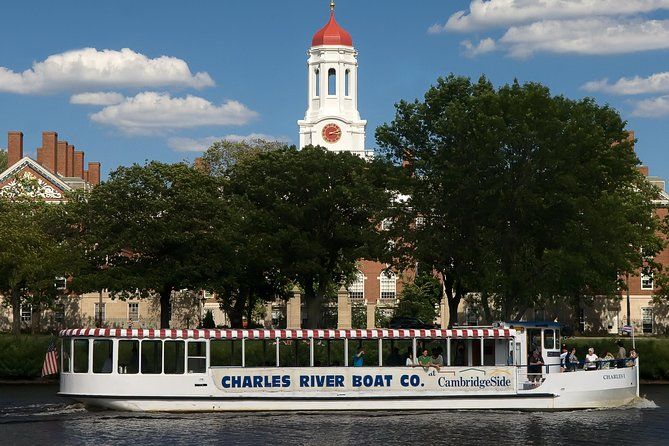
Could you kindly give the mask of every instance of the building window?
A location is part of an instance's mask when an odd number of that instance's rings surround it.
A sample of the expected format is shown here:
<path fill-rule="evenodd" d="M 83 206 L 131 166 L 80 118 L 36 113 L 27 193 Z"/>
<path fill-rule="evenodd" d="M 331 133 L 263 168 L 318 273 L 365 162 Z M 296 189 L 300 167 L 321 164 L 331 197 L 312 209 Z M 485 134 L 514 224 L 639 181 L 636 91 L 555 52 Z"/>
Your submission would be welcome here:
<path fill-rule="evenodd" d="M 350 70 L 348 69 L 346 70 L 345 71 L 345 96 L 350 96 Z"/>
<path fill-rule="evenodd" d="M 21 322 L 30 323 L 32 320 L 32 305 L 24 305 L 26 306 L 21 306 L 20 310 L 20 314 Z"/>
<path fill-rule="evenodd" d="M 653 308 L 642 308 L 642 332 L 645 334 L 653 334 Z"/>
<path fill-rule="evenodd" d="M 320 96 L 320 71 L 321 70 L 317 69 L 315 71 L 315 96 L 318 97 Z"/>
<path fill-rule="evenodd" d="M 103 323 L 106 319 L 106 304 L 102 303 L 100 308 L 100 303 L 95 303 L 94 306 L 94 314 L 95 320 L 99 320 Z"/>
<path fill-rule="evenodd" d="M 380 279 L 380 295 L 381 299 L 395 299 L 397 294 L 396 284 L 397 282 L 397 276 L 393 272 L 387 271 L 389 272 L 382 272 Z"/>
<path fill-rule="evenodd" d="M 415 224 L 417 228 L 419 228 L 425 226 L 425 217 L 421 216 L 417 216 L 419 217 L 416 217 Z"/>
<path fill-rule="evenodd" d="M 139 303 L 128 303 L 128 319 L 131 321 L 138 321 L 139 317 Z"/>
<path fill-rule="evenodd" d="M 336 69 L 332 68 L 328 70 L 328 95 L 336 95 Z"/>
<path fill-rule="evenodd" d="M 61 323 L 64 321 L 65 311 L 65 305 L 63 304 L 59 304 L 55 307 L 54 312 L 54 319 L 57 323 Z"/>
<path fill-rule="evenodd" d="M 641 289 L 644 290 L 653 290 L 654 288 L 653 277 L 652 273 L 648 274 L 642 273 L 641 276 Z"/>
<path fill-rule="evenodd" d="M 349 285 L 348 290 L 350 299 L 355 300 L 364 300 L 364 275 L 358 271 L 355 281 Z"/>

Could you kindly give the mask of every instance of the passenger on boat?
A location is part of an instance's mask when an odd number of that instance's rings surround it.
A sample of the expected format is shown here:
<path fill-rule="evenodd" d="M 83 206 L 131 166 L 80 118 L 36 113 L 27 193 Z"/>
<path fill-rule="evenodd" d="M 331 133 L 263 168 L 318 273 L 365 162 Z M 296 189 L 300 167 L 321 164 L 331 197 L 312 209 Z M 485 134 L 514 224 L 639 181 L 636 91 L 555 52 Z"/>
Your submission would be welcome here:
<path fill-rule="evenodd" d="M 617 361 L 617 367 L 620 368 L 624 367 L 625 365 L 626 360 L 627 356 L 627 352 L 624 346 L 622 341 L 618 341 L 618 353 L 616 357 Z"/>
<path fill-rule="evenodd" d="M 363 365 L 364 360 L 363 358 L 365 353 L 363 347 L 358 348 L 358 353 L 354 355 L 353 362 L 353 366 L 356 367 L 362 367 Z"/>
<path fill-rule="evenodd" d="M 431 365 L 431 357 L 430 357 L 427 349 L 423 350 L 422 355 L 418 357 L 418 364 L 424 368 L 426 370 L 428 370 L 430 365 Z"/>
<path fill-rule="evenodd" d="M 584 368 L 589 371 L 596 370 L 597 370 L 598 366 L 599 357 L 595 354 L 594 349 L 592 347 L 588 349 L 588 353 L 585 358 Z"/>
<path fill-rule="evenodd" d="M 576 348 L 574 347 L 573 346 L 566 362 L 567 367 L 567 371 L 572 372 L 576 370 L 578 366 L 579 362 L 579 361 L 576 355 Z"/>
<path fill-rule="evenodd" d="M 393 347 L 391 352 L 390 354 L 386 359 L 385 364 L 388 366 L 401 366 L 402 364 L 402 359 L 399 353 L 399 349 L 397 347 Z"/>
<path fill-rule="evenodd" d="M 102 367 L 101 372 L 102 373 L 110 373 L 112 372 L 113 362 L 112 356 L 112 352 L 110 349 L 108 356 L 105 360 Z"/>
<path fill-rule="evenodd" d="M 409 367 L 414 367 L 417 365 L 413 358 L 413 354 L 410 350 L 407 357 L 405 365 Z"/>
<path fill-rule="evenodd" d="M 630 352 L 629 357 L 626 364 L 627 367 L 633 367 L 635 364 L 638 357 L 638 355 L 635 349 L 631 349 Z"/>
<path fill-rule="evenodd" d="M 528 373 L 530 381 L 540 382 L 542 378 L 542 367 L 544 364 L 544 360 L 540 353 L 539 349 L 535 349 L 529 358 L 528 365 Z"/>
<path fill-rule="evenodd" d="M 615 357 L 608 351 L 606 351 L 601 363 L 601 369 L 609 369 L 614 365 Z"/>
<path fill-rule="evenodd" d="M 457 366 L 464 366 L 466 365 L 465 360 L 465 348 L 463 344 L 462 343 L 458 343 L 456 349 L 456 351 L 454 361 L 454 365 Z"/>
<path fill-rule="evenodd" d="M 562 346 L 560 357 L 560 364 L 561 366 L 560 371 L 563 372 L 567 371 L 567 362 L 569 354 L 568 353 L 567 347 L 564 343 Z"/>
<path fill-rule="evenodd" d="M 440 352 L 440 348 L 433 348 L 432 353 L 432 355 L 430 359 L 430 365 L 435 367 L 438 371 L 442 367 L 444 363 L 443 361 L 443 357 Z"/>

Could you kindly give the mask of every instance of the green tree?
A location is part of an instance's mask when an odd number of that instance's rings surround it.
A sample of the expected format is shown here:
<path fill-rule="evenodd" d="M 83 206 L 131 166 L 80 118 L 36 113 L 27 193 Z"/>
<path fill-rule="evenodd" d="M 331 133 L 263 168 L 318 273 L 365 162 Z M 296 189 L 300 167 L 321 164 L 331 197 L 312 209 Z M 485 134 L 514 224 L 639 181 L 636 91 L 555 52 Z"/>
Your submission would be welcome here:
<path fill-rule="evenodd" d="M 56 277 L 68 276 L 70 253 L 67 241 L 61 238 L 59 228 L 63 206 L 56 204 L 47 204 L 39 198 L 39 185 L 34 179 L 18 178 L 12 187 L 4 190 L 0 198 L 0 293 L 9 297 L 13 319 L 12 332 L 19 335 L 21 324 L 20 310 L 22 305 L 32 305 L 37 320 L 32 329 L 36 329 L 41 309 L 49 307 L 59 295 L 56 286 Z"/>
<path fill-rule="evenodd" d="M 399 102 L 395 120 L 377 129 L 378 142 L 392 160 L 408 162 L 403 185 L 410 198 L 396 210 L 403 243 L 397 244 L 397 257 L 438 271 L 444 280 L 453 324 L 457 306 L 468 290 L 484 293 L 502 318 L 516 318 L 532 305 L 550 300 L 572 303 L 583 296 L 615 295 L 619 275 L 633 271 L 662 246 L 655 232 L 658 222 L 651 216 L 653 191 L 636 168 L 639 162 L 632 150 L 624 122 L 613 108 L 597 105 L 592 99 L 574 100 L 552 95 L 546 87 L 535 83 L 506 85 L 496 89 L 484 77 L 474 84 L 467 78 L 450 76 L 429 89 L 423 102 Z"/>
<path fill-rule="evenodd" d="M 7 151 L 2 149 L 0 149 L 0 172 L 2 172 L 8 168 L 8 162 Z"/>
<path fill-rule="evenodd" d="M 263 241 L 268 256 L 275 256 L 278 274 L 300 285 L 304 291 L 310 328 L 321 325 L 322 307 L 329 290 L 335 289 L 354 274 L 356 260 L 363 258 L 377 258 L 385 248 L 386 242 L 377 227 L 390 202 L 390 194 L 387 190 L 383 161 L 367 162 L 351 154 L 330 152 L 318 147 L 306 147 L 299 151 L 293 147 L 262 153 L 250 159 L 238 162 L 230 171 L 228 191 L 246 203 L 245 207 L 252 211 L 255 237 Z"/>
<path fill-rule="evenodd" d="M 442 294 L 442 286 L 439 280 L 432 276 L 427 274 L 421 274 L 415 278 L 413 282 L 405 285 L 400 293 L 398 306 L 395 312 L 395 316 L 418 318 L 424 322 L 431 323 L 435 320 L 437 313 L 436 309 L 440 302 Z"/>
<path fill-rule="evenodd" d="M 80 291 L 89 291 L 107 288 L 116 297 L 123 298 L 138 294 L 143 297 L 153 294 L 160 296 L 161 328 L 169 328 L 170 312 L 170 298 L 174 292 L 186 289 L 197 290 L 207 283 L 210 276 L 211 253 L 231 258 L 232 253 L 223 254 L 225 250 L 223 246 L 227 211 L 221 198 L 221 184 L 217 179 L 187 165 L 152 162 L 144 166 L 136 165 L 120 168 L 110 174 L 109 180 L 93 189 L 88 199 L 72 203 L 77 208 L 72 213 L 79 219 L 71 225 L 80 229 L 80 250 L 86 253 L 85 265 L 74 278 L 73 284 Z"/>
<path fill-rule="evenodd" d="M 198 162 L 198 166 L 202 168 L 213 176 L 222 177 L 227 176 L 230 170 L 237 162 L 252 159 L 260 154 L 285 148 L 287 144 L 277 141 L 269 141 L 261 139 L 255 139 L 247 141 L 235 141 L 223 140 L 214 142 L 204 153 Z"/>

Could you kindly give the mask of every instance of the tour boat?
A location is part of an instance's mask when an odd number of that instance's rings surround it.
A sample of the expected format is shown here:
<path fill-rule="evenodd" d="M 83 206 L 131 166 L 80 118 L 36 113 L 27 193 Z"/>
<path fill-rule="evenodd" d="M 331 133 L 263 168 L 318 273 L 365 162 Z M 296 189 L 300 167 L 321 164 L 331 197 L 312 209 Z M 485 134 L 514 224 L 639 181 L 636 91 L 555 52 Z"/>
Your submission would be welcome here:
<path fill-rule="evenodd" d="M 158 411 L 181 412 L 227 411 L 423 410 L 460 409 L 562 410 L 617 407 L 631 403 L 638 395 L 638 359 L 601 362 L 592 370 L 565 371 L 560 362 L 560 326 L 555 323 L 501 323 L 491 327 L 466 327 L 451 329 L 308 329 L 286 330 L 251 329 L 243 330 L 207 329 L 188 330 L 166 329 L 70 329 L 62 331 L 60 394 L 91 406 L 128 411 Z M 545 364 L 528 366 L 528 354 L 539 348 Z M 437 365 L 420 365 L 408 356 L 427 363 L 421 355 L 425 348 Z"/>

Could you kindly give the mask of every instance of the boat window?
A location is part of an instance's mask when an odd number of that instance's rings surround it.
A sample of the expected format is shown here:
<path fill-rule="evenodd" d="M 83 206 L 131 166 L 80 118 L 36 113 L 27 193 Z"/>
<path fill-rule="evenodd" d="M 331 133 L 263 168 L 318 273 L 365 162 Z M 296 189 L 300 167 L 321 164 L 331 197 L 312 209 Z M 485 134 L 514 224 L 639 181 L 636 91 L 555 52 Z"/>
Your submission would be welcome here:
<path fill-rule="evenodd" d="M 535 349 L 540 349 L 542 344 L 541 341 L 541 329 L 527 329 L 528 349 L 527 351 L 529 356 Z"/>
<path fill-rule="evenodd" d="M 356 359 L 362 347 L 363 353 L 362 357 L 362 362 L 360 366 L 365 367 L 379 366 L 379 355 L 378 340 L 349 340 L 349 365 L 356 367 L 358 363 Z"/>
<path fill-rule="evenodd" d="M 135 340 L 120 340 L 118 344 L 118 369 L 119 373 L 128 374 L 136 374 L 139 370 L 139 341 Z"/>
<path fill-rule="evenodd" d="M 451 365 L 460 367 L 467 365 L 466 341 L 462 339 L 453 339 L 451 342 Z M 421 353 L 416 353 L 419 355 Z"/>
<path fill-rule="evenodd" d="M 146 374 L 160 374 L 162 371 L 162 342 L 158 340 L 145 340 L 141 342 L 141 360 L 140 364 L 141 368 L 141 373 Z"/>
<path fill-rule="evenodd" d="M 245 353 L 245 367 L 276 367 L 276 340 L 251 340 L 247 339 L 244 343 Z"/>
<path fill-rule="evenodd" d="M 203 341 L 190 341 L 188 344 L 188 359 L 187 366 L 188 373 L 205 373 L 206 369 L 206 343 Z"/>
<path fill-rule="evenodd" d="M 323 366 L 332 366 L 334 367 L 343 366 L 345 362 L 344 347 L 344 339 L 314 339 L 314 366 L 318 367 Z"/>
<path fill-rule="evenodd" d="M 238 367 L 242 365 L 242 340 L 210 340 L 210 363 L 212 367 L 231 366 L 236 366 Z"/>
<path fill-rule="evenodd" d="M 383 366 L 396 367 L 401 366 L 405 366 L 408 356 L 412 351 L 412 340 L 407 340 L 391 339 L 383 341 Z"/>
<path fill-rule="evenodd" d="M 74 367 L 73 368 L 75 373 L 88 373 L 89 357 L 89 339 L 74 339 L 74 358 L 73 356 Z"/>
<path fill-rule="evenodd" d="M 113 365 L 113 345 L 112 340 L 107 339 L 103 340 L 93 340 L 93 373 L 112 373 Z"/>
<path fill-rule="evenodd" d="M 280 366 L 285 367 L 306 367 L 310 366 L 310 341 L 307 339 L 302 339 L 300 340 L 280 340 L 279 348 Z"/>
<path fill-rule="evenodd" d="M 483 342 L 484 363 L 482 364 L 485 366 L 492 366 L 496 365 L 496 356 L 495 354 L 496 350 L 496 346 L 495 339 L 484 339 Z"/>
<path fill-rule="evenodd" d="M 185 350 L 184 341 L 165 341 L 164 346 L 164 374 L 183 374 L 184 372 Z"/>
<path fill-rule="evenodd" d="M 554 330 L 550 329 L 546 329 L 545 331 L 544 329 L 544 348 L 547 349 L 554 349 L 556 348 L 555 343 Z"/>
<path fill-rule="evenodd" d="M 62 369 L 63 373 L 67 373 L 71 372 L 71 342 L 72 342 L 71 338 L 64 338 L 62 341 Z"/>

